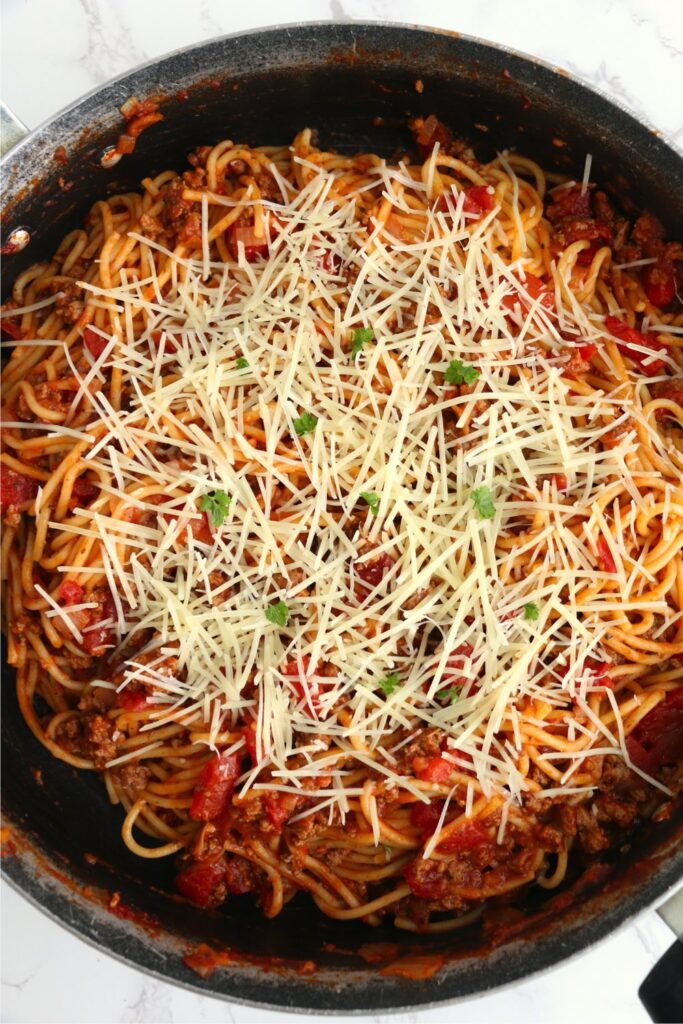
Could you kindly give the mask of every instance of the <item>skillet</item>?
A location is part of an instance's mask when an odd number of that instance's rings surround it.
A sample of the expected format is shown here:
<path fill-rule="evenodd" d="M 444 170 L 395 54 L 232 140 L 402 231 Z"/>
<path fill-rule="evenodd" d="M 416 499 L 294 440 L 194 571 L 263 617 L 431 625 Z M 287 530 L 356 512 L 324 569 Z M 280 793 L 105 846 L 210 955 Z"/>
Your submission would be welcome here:
<path fill-rule="evenodd" d="M 456 34 L 395 25 L 325 23 L 259 30 L 198 45 L 152 62 L 91 93 L 22 140 L 4 160 L 4 242 L 20 227 L 29 243 L 5 257 L 5 289 L 23 268 L 48 255 L 100 196 L 137 187 L 140 178 L 171 167 L 182 171 L 188 151 L 229 136 L 253 144 L 288 142 L 303 125 L 317 129 L 322 144 L 347 152 L 374 150 L 388 157 L 409 148 L 408 117 L 433 113 L 471 144 L 482 161 L 502 148 L 516 147 L 548 168 L 581 177 L 586 153 L 592 153 L 594 178 L 611 189 L 627 212 L 647 206 L 663 220 L 671 237 L 683 237 L 683 159 L 652 130 L 567 75 L 536 60 Z M 476 928 L 446 936 L 423 936 L 328 920 L 298 897 L 273 921 L 263 920 L 248 900 L 232 899 L 221 912 L 200 913 L 173 894 L 171 863 L 135 859 L 119 839 L 120 815 L 109 804 L 100 781 L 54 760 L 30 735 L 16 705 L 11 669 L 2 666 L 2 737 L 4 764 L 4 872 L 9 881 L 48 914 L 107 953 L 168 980 L 232 1000 L 289 1009 L 364 1013 L 428 1005 L 484 991 L 541 970 L 590 945 L 670 890 L 683 875 L 683 807 L 663 822 L 645 828 L 602 867 L 570 881 L 560 894 L 530 893 L 525 914 L 484 936 Z M 119 109 L 129 96 L 159 99 L 165 119 L 141 134 L 134 151 L 112 166 L 101 161 L 124 127 Z M 655 1019 L 676 1019 L 669 1003 Z M 683 977 L 683 961 L 673 964 L 674 976 Z"/>

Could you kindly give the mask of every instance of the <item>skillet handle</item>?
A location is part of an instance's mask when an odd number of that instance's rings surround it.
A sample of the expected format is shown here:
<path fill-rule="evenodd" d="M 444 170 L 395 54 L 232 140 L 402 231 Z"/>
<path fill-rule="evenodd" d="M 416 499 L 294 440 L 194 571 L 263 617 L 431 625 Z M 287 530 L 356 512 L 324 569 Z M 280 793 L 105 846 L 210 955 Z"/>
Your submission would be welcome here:
<path fill-rule="evenodd" d="M 640 999 L 651 1018 L 657 1024 L 677 1024 L 683 1020 L 683 942 L 677 939 L 655 965 L 641 985 L 638 992 Z"/>
<path fill-rule="evenodd" d="M 12 112 L 4 103 L 0 103 L 0 155 L 4 156 L 13 147 L 28 133 L 28 129 Z"/>
<path fill-rule="evenodd" d="M 638 993 L 642 1003 L 655 1024 L 677 1024 L 683 1020 L 683 887 L 657 908 L 657 912 L 678 938 L 655 965 L 641 985 Z"/>

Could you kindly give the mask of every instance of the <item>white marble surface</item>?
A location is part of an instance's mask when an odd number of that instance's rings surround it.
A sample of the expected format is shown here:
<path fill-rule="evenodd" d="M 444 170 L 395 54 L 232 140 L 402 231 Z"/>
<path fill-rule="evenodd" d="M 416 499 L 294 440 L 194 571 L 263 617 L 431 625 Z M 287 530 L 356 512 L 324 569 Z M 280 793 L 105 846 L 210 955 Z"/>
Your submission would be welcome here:
<path fill-rule="evenodd" d="M 239 5 L 232 0 L 2 0 L 2 99 L 31 128 L 86 91 L 138 63 L 178 47 L 222 34 L 285 21 L 369 19 L 429 24 L 483 37 L 535 54 L 578 74 L 652 123 L 667 136 L 683 145 L 682 0 L 489 0 L 290 0 L 286 5 L 267 0 Z M 100 954 L 51 923 L 4 885 L 2 891 L 2 1020 L 6 1022 L 234 1022 L 238 1024 L 281 1024 L 292 1017 L 218 1002 L 151 979 Z M 639 983 L 671 941 L 671 935 L 652 910 L 608 940 L 574 960 L 524 984 L 452 1007 L 381 1019 L 401 1024 L 478 1021 L 562 1022 L 593 1021 L 624 1024 L 648 1020 L 635 994 Z"/>

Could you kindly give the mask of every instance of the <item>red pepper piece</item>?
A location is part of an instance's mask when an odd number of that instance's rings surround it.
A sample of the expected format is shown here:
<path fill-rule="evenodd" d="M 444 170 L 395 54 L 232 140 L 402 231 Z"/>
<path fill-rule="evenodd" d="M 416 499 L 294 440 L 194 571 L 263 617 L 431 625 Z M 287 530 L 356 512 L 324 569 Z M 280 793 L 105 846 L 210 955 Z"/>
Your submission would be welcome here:
<path fill-rule="evenodd" d="M 449 760 L 438 755 L 435 755 L 427 759 L 423 758 L 416 758 L 413 763 L 413 767 L 418 778 L 424 781 L 428 781 L 438 784 L 445 784 L 450 778 L 452 773 L 456 770 L 456 766 Z"/>
<path fill-rule="evenodd" d="M 609 546 L 604 537 L 600 536 L 597 541 L 598 565 L 601 571 L 608 573 L 615 573 L 618 569 Z"/>
<path fill-rule="evenodd" d="M 176 887 L 181 894 L 198 906 L 204 908 L 217 907 L 224 901 L 226 893 L 226 876 L 225 861 L 222 859 L 212 863 L 199 863 L 179 873 L 176 877 Z"/>
<path fill-rule="evenodd" d="M 591 215 L 590 196 L 588 189 L 582 190 L 582 184 L 577 184 L 567 187 L 563 187 L 553 191 L 549 196 L 549 201 L 545 211 L 549 220 L 554 224 L 569 218 L 585 218 Z"/>
<path fill-rule="evenodd" d="M 103 337 L 90 327 L 86 326 L 83 331 L 83 342 L 84 346 L 95 359 L 99 359 L 109 344 L 110 339 Z"/>
<path fill-rule="evenodd" d="M 432 800 L 427 803 L 418 801 L 411 805 L 410 814 L 411 824 L 422 832 L 423 837 L 428 837 L 432 835 L 435 830 L 442 811 L 444 802 L 440 800 Z"/>
<path fill-rule="evenodd" d="M 292 686 L 299 700 L 305 699 L 306 705 L 310 703 L 314 710 L 318 712 L 320 705 L 319 699 L 320 691 L 318 680 L 309 677 L 310 659 L 307 655 L 299 659 L 291 660 L 283 667 L 283 675 L 287 678 L 292 680 Z"/>
<path fill-rule="evenodd" d="M 268 243 L 265 236 L 258 237 L 255 233 L 254 226 L 233 224 L 228 231 L 230 247 L 235 259 L 238 259 L 239 251 L 239 243 L 243 243 L 245 259 L 249 262 L 254 262 L 258 259 L 268 257 Z"/>
<path fill-rule="evenodd" d="M 443 841 L 438 843 L 438 851 L 442 853 L 470 851 L 477 848 L 489 842 L 489 835 L 485 828 L 474 819 L 463 823 L 446 836 Z"/>
<path fill-rule="evenodd" d="M 658 374 L 663 370 L 665 364 L 662 359 L 652 357 L 649 353 L 666 352 L 666 346 L 656 339 L 646 335 L 613 316 L 605 316 L 605 329 L 617 339 L 617 347 L 622 354 L 628 356 L 636 365 L 641 373 L 651 376 Z M 632 346 L 639 346 L 649 351 L 639 351 Z"/>
<path fill-rule="evenodd" d="M 643 268 L 641 278 L 644 290 L 648 300 L 651 304 L 659 308 L 667 307 L 673 300 L 676 294 L 676 282 L 674 263 L 662 256 L 656 263 Z"/>
<path fill-rule="evenodd" d="M 194 821 L 211 821 L 226 811 L 229 805 L 236 781 L 241 773 L 240 760 L 237 753 L 223 754 L 213 756 L 203 767 L 193 793 L 189 814 Z"/>
<path fill-rule="evenodd" d="M 104 654 L 107 648 L 113 644 L 114 634 L 111 624 L 102 625 L 114 616 L 115 606 L 112 594 L 108 592 L 103 596 L 99 598 L 99 608 L 91 610 L 89 627 L 83 630 L 83 649 L 89 655 L 98 657 Z M 93 600 L 98 599 L 96 595 L 93 595 Z"/>
<path fill-rule="evenodd" d="M 630 758 L 636 766 L 649 774 L 656 772 L 664 765 L 677 763 L 683 759 L 683 686 L 675 690 L 669 691 L 666 696 L 637 726 L 627 739 L 626 745 Z"/>
<path fill-rule="evenodd" d="M 129 712 L 139 712 L 148 706 L 148 697 L 146 689 L 138 684 L 129 684 L 116 693 L 116 705 L 121 708 Z"/>

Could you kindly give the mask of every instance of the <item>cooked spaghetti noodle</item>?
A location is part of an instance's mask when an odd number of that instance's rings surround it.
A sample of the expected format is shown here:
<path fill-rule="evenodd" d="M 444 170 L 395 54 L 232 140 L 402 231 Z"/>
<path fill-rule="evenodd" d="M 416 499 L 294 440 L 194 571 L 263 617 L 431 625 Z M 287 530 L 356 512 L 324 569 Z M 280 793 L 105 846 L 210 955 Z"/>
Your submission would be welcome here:
<path fill-rule="evenodd" d="M 301 889 L 329 916 L 377 923 L 388 913 L 402 929 L 441 931 L 467 924 L 490 898 L 512 899 L 529 884 L 557 888 L 572 863 L 600 853 L 668 802 L 680 786 L 683 704 L 683 319 L 675 285 L 680 252 L 649 213 L 630 223 L 590 181 L 567 182 L 510 152 L 482 166 L 432 118 L 413 125 L 421 160 L 391 165 L 374 155 L 345 156 L 317 149 L 306 130 L 285 148 L 219 144 L 191 154 L 192 171 L 144 179 L 142 192 L 101 200 L 51 259 L 19 275 L 1 321 L 12 343 L 3 389 L 2 565 L 8 656 L 26 724 L 57 759 L 102 774 L 110 800 L 123 808 L 123 841 L 140 857 L 177 857 L 179 891 L 202 907 L 216 907 L 228 896 L 254 891 L 268 917 Z"/>

